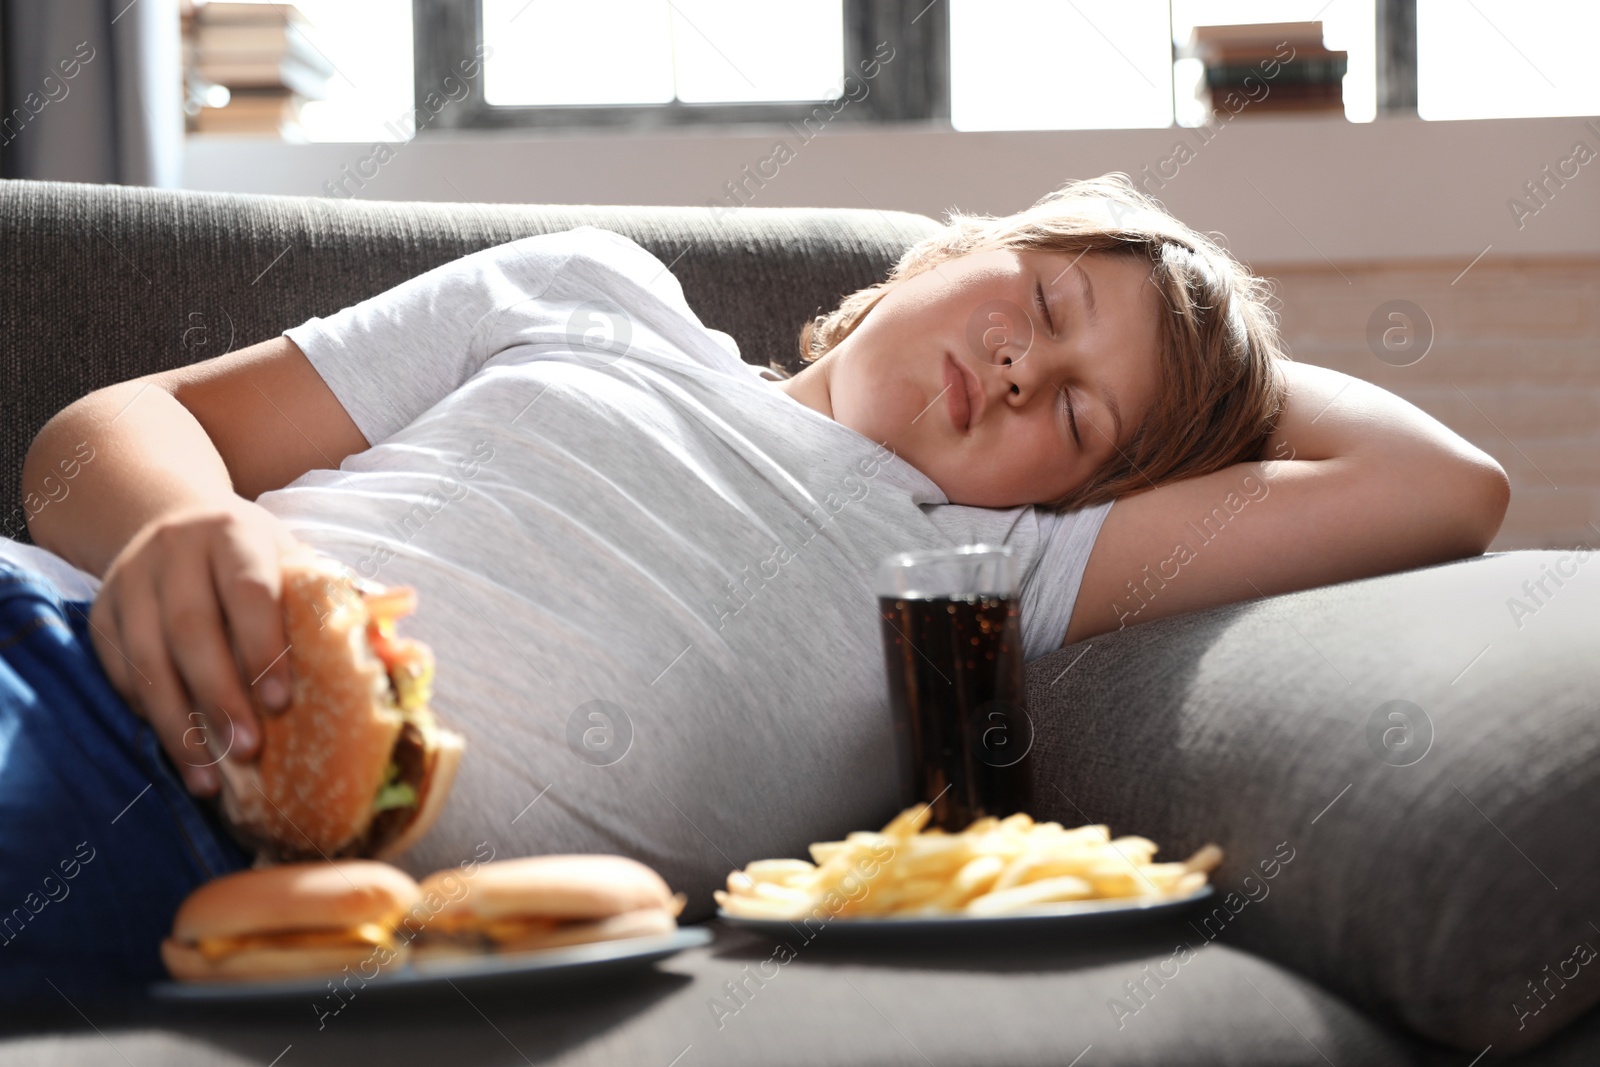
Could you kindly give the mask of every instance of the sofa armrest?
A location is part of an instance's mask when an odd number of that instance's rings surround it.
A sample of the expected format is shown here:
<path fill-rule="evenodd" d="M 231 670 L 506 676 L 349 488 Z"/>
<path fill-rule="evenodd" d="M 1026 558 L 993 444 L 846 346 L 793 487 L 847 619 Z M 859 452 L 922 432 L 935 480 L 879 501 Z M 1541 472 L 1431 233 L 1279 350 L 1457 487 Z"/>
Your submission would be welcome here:
<path fill-rule="evenodd" d="M 1600 885 L 1594 827 L 1600 824 L 1600 566 L 1588 550 L 1501 553 L 1173 617 L 1092 638 L 1028 665 L 1028 699 L 1036 737 L 1031 754 L 1039 819 L 1110 823 L 1114 832 L 1150 836 L 1174 859 L 1212 839 L 1226 850 L 1212 909 L 1193 915 L 1196 947 L 1217 935 L 1297 969 L 1421 1035 L 1475 1054 L 1492 1042 L 1497 1055 L 1533 1046 L 1600 1001 L 1600 931 L 1591 925 Z"/>

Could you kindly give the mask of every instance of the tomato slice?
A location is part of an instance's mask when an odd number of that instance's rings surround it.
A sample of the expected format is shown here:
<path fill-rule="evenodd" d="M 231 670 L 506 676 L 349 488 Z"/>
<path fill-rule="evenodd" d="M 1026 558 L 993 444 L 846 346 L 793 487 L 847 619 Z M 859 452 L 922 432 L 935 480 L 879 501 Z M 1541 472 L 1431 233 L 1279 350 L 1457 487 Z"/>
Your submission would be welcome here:
<path fill-rule="evenodd" d="M 371 650 L 385 665 L 386 669 L 392 669 L 396 658 L 396 650 L 391 636 L 382 631 L 377 623 L 369 623 L 366 634 Z"/>
<path fill-rule="evenodd" d="M 417 595 L 414 587 L 404 586 L 394 586 L 375 592 L 362 592 L 363 601 L 371 617 L 383 619 L 394 619 L 412 614 L 417 608 Z"/>

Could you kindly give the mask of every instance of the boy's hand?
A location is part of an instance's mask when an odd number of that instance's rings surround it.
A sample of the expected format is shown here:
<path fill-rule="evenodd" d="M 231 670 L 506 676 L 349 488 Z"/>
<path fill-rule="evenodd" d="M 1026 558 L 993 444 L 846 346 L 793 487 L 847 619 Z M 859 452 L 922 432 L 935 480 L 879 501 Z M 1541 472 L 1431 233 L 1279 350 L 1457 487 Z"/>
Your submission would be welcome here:
<path fill-rule="evenodd" d="M 90 614 L 95 650 L 112 684 L 138 714 L 148 720 L 193 794 L 214 795 L 221 785 L 216 765 L 224 757 L 249 760 L 257 754 L 260 732 L 252 706 L 252 694 L 268 711 L 281 711 L 291 699 L 292 683 L 281 611 L 279 558 L 301 544 L 274 515 L 252 502 L 237 497 L 231 502 L 192 506 L 164 514 L 142 527 L 109 565 Z"/>

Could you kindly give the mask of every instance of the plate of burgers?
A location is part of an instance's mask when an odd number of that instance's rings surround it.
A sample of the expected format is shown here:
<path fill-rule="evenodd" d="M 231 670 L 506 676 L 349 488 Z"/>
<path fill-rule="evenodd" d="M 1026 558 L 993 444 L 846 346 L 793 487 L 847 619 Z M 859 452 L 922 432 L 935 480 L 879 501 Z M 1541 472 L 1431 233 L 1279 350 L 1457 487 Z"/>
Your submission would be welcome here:
<path fill-rule="evenodd" d="M 181 904 L 160 954 L 173 980 L 152 985 L 151 994 L 161 1000 L 236 1001 L 362 992 L 468 983 L 568 982 L 640 967 L 712 939 L 707 928 L 676 926 L 685 896 L 672 893 L 654 869 L 624 856 L 568 853 L 471 864 L 427 876 L 419 883 L 395 866 L 369 859 L 295 863 L 239 871 L 203 884 Z"/>

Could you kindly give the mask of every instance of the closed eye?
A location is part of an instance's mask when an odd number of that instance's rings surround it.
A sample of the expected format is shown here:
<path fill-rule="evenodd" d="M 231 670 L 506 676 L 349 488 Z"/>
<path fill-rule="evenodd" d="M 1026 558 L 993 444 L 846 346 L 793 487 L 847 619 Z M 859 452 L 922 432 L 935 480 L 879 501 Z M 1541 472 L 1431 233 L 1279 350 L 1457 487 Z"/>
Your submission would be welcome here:
<path fill-rule="evenodd" d="M 1064 389 L 1060 389 L 1068 417 L 1069 426 L 1075 442 L 1080 449 L 1082 448 L 1081 437 L 1076 423 L 1074 410 L 1072 406 L 1069 393 Z M 1036 281 L 1036 303 L 1044 318 L 1050 333 L 1054 334 L 1055 328 L 1042 287 L 1042 281 Z"/>
<path fill-rule="evenodd" d="M 1062 388 L 1058 390 L 1062 395 L 1067 412 L 1071 431 L 1075 442 L 1080 449 L 1082 448 L 1081 438 L 1079 432 L 1075 419 L 1075 414 L 1071 402 L 1069 393 L 1066 389 Z"/>

